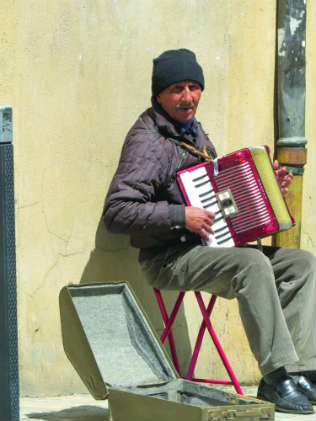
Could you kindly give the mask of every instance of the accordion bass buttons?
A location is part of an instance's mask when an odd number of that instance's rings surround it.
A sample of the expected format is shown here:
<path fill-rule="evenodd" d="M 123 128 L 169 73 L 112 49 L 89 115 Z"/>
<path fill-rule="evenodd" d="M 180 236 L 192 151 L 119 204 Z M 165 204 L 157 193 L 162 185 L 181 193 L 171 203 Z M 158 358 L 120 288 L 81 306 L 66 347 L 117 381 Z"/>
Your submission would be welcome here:
<path fill-rule="evenodd" d="M 226 189 L 221 191 L 216 194 L 219 205 L 225 217 L 230 217 L 234 216 L 238 214 L 238 209 L 233 197 L 232 193 L 230 189 Z"/>

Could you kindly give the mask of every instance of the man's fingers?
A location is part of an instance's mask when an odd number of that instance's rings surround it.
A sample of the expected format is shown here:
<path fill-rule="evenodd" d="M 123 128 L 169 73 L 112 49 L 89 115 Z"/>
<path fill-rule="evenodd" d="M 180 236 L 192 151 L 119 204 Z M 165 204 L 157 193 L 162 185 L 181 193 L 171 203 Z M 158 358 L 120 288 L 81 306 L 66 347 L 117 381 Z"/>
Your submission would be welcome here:
<path fill-rule="evenodd" d="M 192 232 L 198 233 L 203 240 L 208 240 L 210 234 L 213 234 L 212 226 L 214 222 L 215 214 L 208 210 L 195 207 L 186 207 L 185 210 L 186 224 L 186 228 Z"/>
<path fill-rule="evenodd" d="M 212 230 L 208 231 L 202 228 L 199 233 L 200 237 L 206 241 L 208 241 L 210 236 L 210 234 L 214 234 Z"/>
<path fill-rule="evenodd" d="M 205 214 L 208 218 L 213 220 L 215 218 L 215 214 L 212 212 L 207 210 L 203 210 L 205 211 Z"/>
<path fill-rule="evenodd" d="M 279 164 L 278 160 L 275 160 L 273 163 L 273 168 L 274 170 L 278 170 Z"/>
<path fill-rule="evenodd" d="M 277 180 L 283 194 L 287 194 L 288 192 L 288 188 L 291 183 L 293 178 L 293 174 L 292 173 L 288 173 L 286 167 L 283 167 L 279 168 L 279 163 L 276 159 L 273 163 L 273 169 L 274 169 Z"/>
<path fill-rule="evenodd" d="M 208 224 L 213 225 L 215 217 L 215 214 L 210 212 L 209 211 L 207 218 L 208 218 L 207 220 Z"/>
<path fill-rule="evenodd" d="M 214 233 L 210 225 L 208 224 L 203 224 L 201 230 L 207 231 L 206 232 L 214 234 Z"/>

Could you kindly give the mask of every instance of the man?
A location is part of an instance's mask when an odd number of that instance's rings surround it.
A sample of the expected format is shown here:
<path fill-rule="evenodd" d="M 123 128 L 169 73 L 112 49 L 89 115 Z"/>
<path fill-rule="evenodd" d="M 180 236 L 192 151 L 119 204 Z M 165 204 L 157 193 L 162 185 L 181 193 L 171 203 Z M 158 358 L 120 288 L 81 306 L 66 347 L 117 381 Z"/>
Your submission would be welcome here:
<path fill-rule="evenodd" d="M 109 231 L 129 234 L 133 246 L 140 249 L 139 261 L 149 283 L 159 289 L 182 290 L 203 290 L 229 299 L 237 297 L 241 316 L 250 345 L 263 376 L 259 386 L 258 397 L 275 403 L 277 410 L 296 413 L 313 413 L 312 403 L 316 404 L 316 393 L 315 388 L 308 377 L 315 374 L 316 364 L 315 322 L 315 257 L 305 251 L 264 247 L 264 253 L 253 247 L 223 248 L 206 247 L 201 244 L 201 239 L 207 239 L 212 230 L 214 214 L 204 209 L 186 206 L 176 182 L 176 172 L 203 161 L 205 157 L 216 157 L 214 147 L 195 118 L 195 115 L 204 86 L 203 72 L 193 52 L 185 49 L 166 51 L 154 60 L 152 79 L 152 106 L 140 116 L 127 135 L 118 167 L 107 196 L 103 216 Z M 285 193 L 292 177 L 275 162 L 274 167 L 280 185 Z"/>

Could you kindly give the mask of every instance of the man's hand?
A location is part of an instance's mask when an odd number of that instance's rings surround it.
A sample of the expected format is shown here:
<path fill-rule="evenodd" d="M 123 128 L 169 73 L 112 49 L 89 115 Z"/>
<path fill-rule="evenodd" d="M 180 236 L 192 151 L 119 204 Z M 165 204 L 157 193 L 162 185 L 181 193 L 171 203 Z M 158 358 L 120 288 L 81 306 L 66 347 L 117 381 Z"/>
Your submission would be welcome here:
<path fill-rule="evenodd" d="M 209 238 L 209 234 L 214 234 L 214 233 L 211 227 L 214 222 L 215 214 L 211 212 L 201 208 L 190 206 L 185 206 L 185 225 L 188 230 L 195 233 L 199 234 L 202 239 L 207 241 Z"/>
<path fill-rule="evenodd" d="M 279 163 L 276 159 L 273 164 L 273 167 L 277 180 L 282 192 L 284 195 L 288 192 L 288 188 L 293 178 L 293 174 L 287 172 L 285 167 L 279 168 Z"/>

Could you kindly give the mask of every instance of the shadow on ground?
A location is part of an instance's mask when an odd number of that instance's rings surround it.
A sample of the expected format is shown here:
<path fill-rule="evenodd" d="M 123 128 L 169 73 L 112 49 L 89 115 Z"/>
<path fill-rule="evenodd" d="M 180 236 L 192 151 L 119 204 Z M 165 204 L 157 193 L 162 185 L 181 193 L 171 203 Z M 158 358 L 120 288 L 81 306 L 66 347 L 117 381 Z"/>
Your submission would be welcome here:
<path fill-rule="evenodd" d="M 87 405 L 81 405 L 79 406 L 73 407 L 58 411 L 30 413 L 26 415 L 31 419 L 37 419 L 51 421 L 105 421 L 109 419 L 109 412 L 107 408 L 102 408 L 97 406 Z"/>

